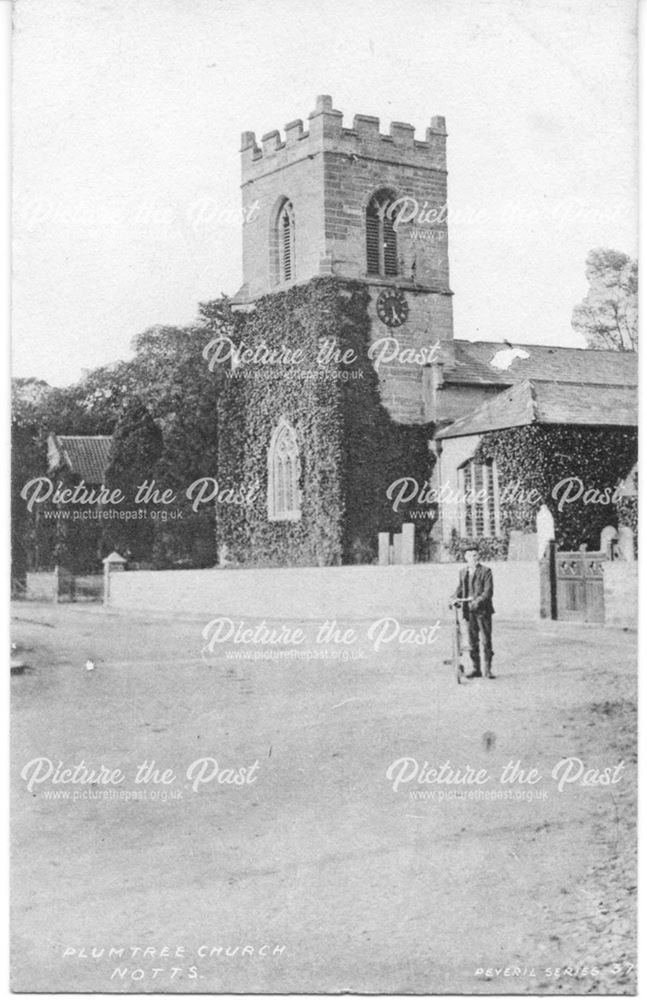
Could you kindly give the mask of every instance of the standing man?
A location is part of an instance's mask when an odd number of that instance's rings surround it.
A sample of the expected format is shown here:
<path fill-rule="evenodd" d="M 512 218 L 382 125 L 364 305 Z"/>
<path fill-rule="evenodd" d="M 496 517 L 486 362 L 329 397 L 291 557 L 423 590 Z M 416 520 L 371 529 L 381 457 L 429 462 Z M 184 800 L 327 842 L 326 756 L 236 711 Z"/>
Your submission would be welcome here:
<path fill-rule="evenodd" d="M 488 679 L 494 679 L 491 668 L 493 654 L 492 643 L 492 617 L 494 610 L 492 602 L 493 590 L 493 579 L 491 570 L 480 563 L 477 548 L 468 548 L 464 554 L 467 566 L 460 571 L 459 584 L 453 597 L 466 600 L 462 603 L 463 617 L 468 623 L 470 650 L 473 667 L 472 673 L 466 676 L 473 678 L 484 676 Z M 480 641 L 482 641 L 484 666 L 484 675 L 481 671 Z"/>

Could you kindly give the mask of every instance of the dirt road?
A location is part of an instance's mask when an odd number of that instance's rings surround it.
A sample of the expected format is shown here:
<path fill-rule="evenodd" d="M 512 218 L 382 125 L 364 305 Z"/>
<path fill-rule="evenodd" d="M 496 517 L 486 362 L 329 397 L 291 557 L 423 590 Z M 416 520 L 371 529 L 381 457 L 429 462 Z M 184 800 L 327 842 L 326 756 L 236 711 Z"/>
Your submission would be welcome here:
<path fill-rule="evenodd" d="M 305 633 L 301 651 L 347 650 L 349 658 L 233 659 L 242 649 L 267 654 L 282 647 L 229 642 L 204 653 L 203 622 L 106 615 L 98 608 L 14 605 L 13 636 L 29 669 L 13 678 L 13 983 L 19 991 L 210 992 L 344 991 L 410 993 L 634 993 L 635 635 L 601 628 L 550 623 L 518 625 L 496 621 L 496 679 L 458 687 L 447 663 L 451 631 L 445 622 L 431 645 L 387 641 L 376 651 L 366 622 L 345 622 L 340 630 L 355 629 L 352 643 L 315 642 L 316 623 L 288 623 Z M 558 764 L 571 756 L 598 780 L 606 771 L 608 783 L 583 785 L 578 763 Z M 435 768 L 445 779 L 420 783 Z"/>

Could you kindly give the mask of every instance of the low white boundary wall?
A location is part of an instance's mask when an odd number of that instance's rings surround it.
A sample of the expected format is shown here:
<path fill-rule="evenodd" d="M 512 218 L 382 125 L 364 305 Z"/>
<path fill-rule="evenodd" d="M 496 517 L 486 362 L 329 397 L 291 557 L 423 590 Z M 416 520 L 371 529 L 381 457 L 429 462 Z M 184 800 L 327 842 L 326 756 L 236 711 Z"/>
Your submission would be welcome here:
<path fill-rule="evenodd" d="M 357 566 L 317 568 L 222 569 L 124 572 L 111 574 L 109 606 L 116 609 L 161 611 L 194 614 L 219 614 L 249 617 L 320 620 L 324 617 L 359 619 L 389 616 L 414 619 L 446 617 L 449 597 L 458 584 L 459 564 L 430 564 L 406 566 Z M 540 602 L 539 566 L 537 562 L 514 561 L 490 564 L 494 575 L 494 604 L 496 612 L 501 618 L 534 620 L 539 618 Z"/>
<path fill-rule="evenodd" d="M 630 562 L 619 560 L 605 563 L 603 567 L 604 584 L 605 624 L 611 626 L 629 628 L 637 628 L 638 616 L 638 562 L 634 561 Z"/>
<path fill-rule="evenodd" d="M 28 572 L 26 579 L 26 595 L 27 599 L 43 601 L 55 601 L 57 594 L 57 586 L 55 574 L 52 570 L 47 572 Z"/>

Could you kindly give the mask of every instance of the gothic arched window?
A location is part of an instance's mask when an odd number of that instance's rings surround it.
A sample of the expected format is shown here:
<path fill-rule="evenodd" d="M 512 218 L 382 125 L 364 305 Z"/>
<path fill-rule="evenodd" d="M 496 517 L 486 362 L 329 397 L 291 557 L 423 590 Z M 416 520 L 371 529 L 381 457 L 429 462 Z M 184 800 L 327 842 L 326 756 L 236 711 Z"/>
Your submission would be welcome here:
<path fill-rule="evenodd" d="M 291 202 L 286 201 L 280 209 L 277 220 L 278 269 L 278 278 L 281 283 L 288 282 L 295 278 L 295 232 L 294 211 Z"/>
<path fill-rule="evenodd" d="M 294 429 L 285 418 L 282 418 L 273 433 L 268 452 L 268 519 L 273 521 L 284 520 L 296 521 L 301 519 L 301 492 L 299 488 L 299 481 L 301 469 L 297 437 Z"/>
<path fill-rule="evenodd" d="M 382 190 L 373 195 L 366 209 L 366 248 L 367 270 L 368 275 L 389 276 L 396 276 L 398 272 L 397 241 L 396 232 L 392 220 L 388 215 L 388 210 L 395 200 L 394 194 L 386 190 Z"/>

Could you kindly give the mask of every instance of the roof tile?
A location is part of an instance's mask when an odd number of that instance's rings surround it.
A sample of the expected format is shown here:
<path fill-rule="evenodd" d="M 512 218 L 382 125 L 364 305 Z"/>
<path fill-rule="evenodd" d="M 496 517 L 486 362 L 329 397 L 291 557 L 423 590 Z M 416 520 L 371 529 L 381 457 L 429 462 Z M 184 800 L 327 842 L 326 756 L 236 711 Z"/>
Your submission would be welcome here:
<path fill-rule="evenodd" d="M 54 435 L 59 457 L 58 466 L 65 463 L 71 471 L 90 484 L 104 484 L 106 469 L 110 459 L 110 450 L 112 442 L 112 436 L 80 436 Z"/>
<path fill-rule="evenodd" d="M 537 380 L 526 380 L 497 394 L 480 407 L 441 430 L 435 436 L 440 439 L 481 434 L 489 431 L 533 424 L 562 424 L 584 426 L 637 426 L 637 388 L 632 385 L 607 385 L 586 383 L 548 382 Z"/>
<path fill-rule="evenodd" d="M 443 363 L 443 379 L 450 384 L 486 384 L 510 386 L 526 379 L 560 382 L 577 382 L 606 385 L 636 385 L 638 373 L 637 353 L 633 352 L 568 348 L 547 345 L 511 344 L 504 342 L 493 342 L 452 340 L 440 342 L 439 360 Z M 494 358 L 499 365 L 509 363 L 509 367 L 498 367 L 491 362 Z"/>

